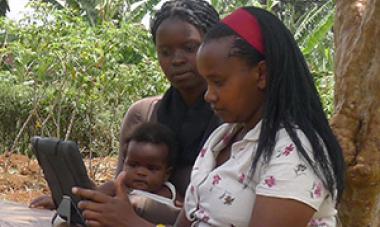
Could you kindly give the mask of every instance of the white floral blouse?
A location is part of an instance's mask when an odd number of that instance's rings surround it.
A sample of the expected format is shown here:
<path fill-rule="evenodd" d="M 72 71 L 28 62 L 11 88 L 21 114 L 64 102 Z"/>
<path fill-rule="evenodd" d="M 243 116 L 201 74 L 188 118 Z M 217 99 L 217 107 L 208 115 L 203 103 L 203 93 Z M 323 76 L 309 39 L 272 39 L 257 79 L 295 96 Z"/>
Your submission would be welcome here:
<path fill-rule="evenodd" d="M 322 183 L 312 170 L 308 163 L 299 155 L 294 144 L 284 129 L 278 131 L 276 139 L 275 151 L 268 164 L 264 164 L 262 160 L 259 160 L 254 176 L 249 178 L 252 160 L 256 150 L 261 126 L 260 121 L 253 130 L 248 132 L 242 140 L 234 143 L 231 148 L 231 156 L 226 162 L 215 168 L 215 158 L 238 130 L 240 126 L 236 124 L 224 124 L 215 130 L 205 144 L 198 157 L 193 167 L 190 184 L 186 193 L 184 208 L 188 219 L 194 221 L 193 226 L 244 227 L 249 225 L 256 195 L 293 199 L 305 203 L 317 211 L 307 227 L 336 227 L 336 215 L 335 202 Z M 310 144 L 302 131 L 298 129 L 297 133 L 304 148 L 312 157 Z"/>

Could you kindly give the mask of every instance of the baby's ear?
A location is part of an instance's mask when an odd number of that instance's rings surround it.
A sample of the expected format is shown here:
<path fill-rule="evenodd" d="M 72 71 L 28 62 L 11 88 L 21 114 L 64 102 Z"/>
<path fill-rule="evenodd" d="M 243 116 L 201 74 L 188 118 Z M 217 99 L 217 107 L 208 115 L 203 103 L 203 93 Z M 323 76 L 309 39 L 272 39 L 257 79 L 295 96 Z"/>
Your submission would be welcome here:
<path fill-rule="evenodd" d="M 264 59 L 257 64 L 258 77 L 258 81 L 257 85 L 259 89 L 264 90 L 265 90 L 267 83 L 267 67 L 266 62 Z"/>

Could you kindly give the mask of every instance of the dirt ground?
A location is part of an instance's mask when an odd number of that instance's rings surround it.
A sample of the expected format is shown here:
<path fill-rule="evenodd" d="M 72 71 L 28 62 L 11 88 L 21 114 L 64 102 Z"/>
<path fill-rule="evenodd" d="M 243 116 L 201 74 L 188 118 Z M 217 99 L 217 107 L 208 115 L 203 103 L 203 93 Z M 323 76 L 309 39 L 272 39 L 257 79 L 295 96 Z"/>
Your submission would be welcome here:
<path fill-rule="evenodd" d="M 0 200 L 8 200 L 22 203 L 29 204 L 32 199 L 44 194 L 48 194 L 50 193 L 40 167 L 35 159 L 29 159 L 27 156 L 16 154 L 10 155 L 0 155 Z M 105 157 L 103 158 L 95 158 L 91 160 L 85 160 L 86 167 L 90 176 L 98 185 L 112 179 L 117 162 L 117 157 Z"/>

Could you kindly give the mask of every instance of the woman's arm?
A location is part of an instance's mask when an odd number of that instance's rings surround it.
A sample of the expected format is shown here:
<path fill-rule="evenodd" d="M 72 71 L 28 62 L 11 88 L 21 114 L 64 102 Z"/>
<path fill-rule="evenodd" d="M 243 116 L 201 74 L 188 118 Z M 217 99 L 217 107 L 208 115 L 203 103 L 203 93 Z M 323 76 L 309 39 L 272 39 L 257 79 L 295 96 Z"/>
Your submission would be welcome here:
<path fill-rule="evenodd" d="M 250 227 L 279 227 L 277 226 L 286 227 L 306 227 L 315 212 L 313 208 L 303 203 L 296 200 L 290 199 L 286 199 L 270 197 L 265 196 L 257 195 L 255 202 L 255 205 L 253 209 L 250 223 Z"/>
<path fill-rule="evenodd" d="M 259 183 L 255 186 L 256 190 L 256 200 L 251 216 L 250 227 L 266 226 L 270 227 L 275 226 L 291 227 L 306 226 L 311 220 L 314 214 L 319 210 L 326 199 L 331 200 L 332 197 L 320 178 L 313 170 L 311 166 L 302 158 L 297 148 L 285 130 L 279 130 L 279 137 L 270 161 L 263 169 L 259 166 L 257 172 L 259 176 Z M 306 137 L 302 132 L 298 132 L 303 147 L 309 153 L 309 157 L 313 157 L 312 148 Z M 335 201 L 333 199 L 330 204 L 332 210 L 334 210 Z M 333 211 L 327 215 L 334 215 Z"/>

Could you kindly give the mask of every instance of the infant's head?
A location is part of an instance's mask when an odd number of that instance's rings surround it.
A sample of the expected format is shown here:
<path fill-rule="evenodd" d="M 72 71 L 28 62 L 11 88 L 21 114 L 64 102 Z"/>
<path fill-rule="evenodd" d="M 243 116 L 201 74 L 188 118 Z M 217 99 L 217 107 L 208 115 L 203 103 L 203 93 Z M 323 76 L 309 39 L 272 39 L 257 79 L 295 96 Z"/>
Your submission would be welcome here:
<path fill-rule="evenodd" d="M 161 189 L 164 184 L 169 178 L 172 169 L 176 159 L 177 154 L 175 137 L 173 133 L 169 128 L 157 123 L 144 123 L 140 125 L 127 137 L 128 147 L 123 169 L 127 174 L 127 186 L 132 189 L 137 189 L 147 191 L 154 193 Z"/>

